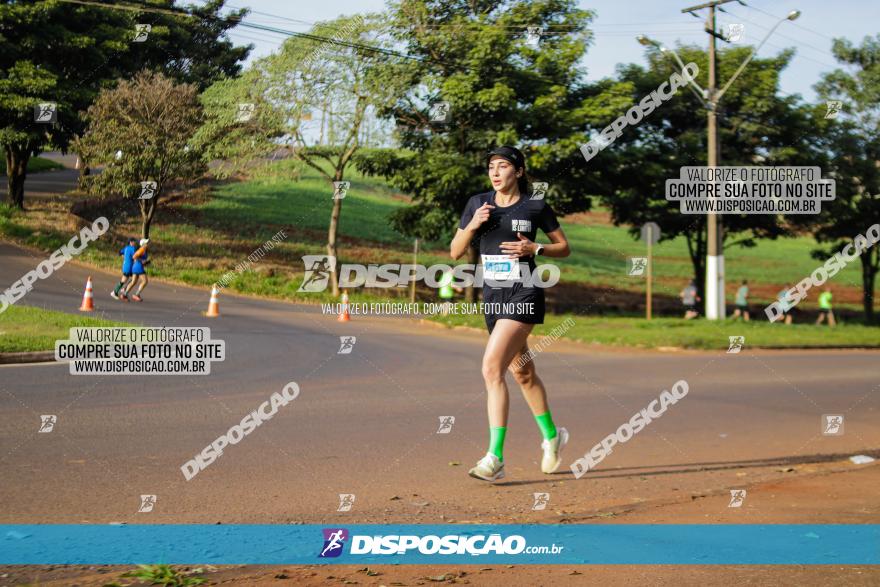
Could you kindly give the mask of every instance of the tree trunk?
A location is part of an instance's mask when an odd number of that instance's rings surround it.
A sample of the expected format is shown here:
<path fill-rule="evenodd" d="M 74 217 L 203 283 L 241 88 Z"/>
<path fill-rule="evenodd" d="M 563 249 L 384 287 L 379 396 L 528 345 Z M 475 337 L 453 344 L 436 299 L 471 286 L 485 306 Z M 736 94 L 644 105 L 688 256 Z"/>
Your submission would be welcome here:
<path fill-rule="evenodd" d="M 149 238 L 149 231 L 157 206 L 160 195 L 161 188 L 157 188 L 155 196 L 149 199 L 139 200 L 139 204 L 142 218 L 142 238 L 147 239 Z"/>
<path fill-rule="evenodd" d="M 866 324 L 873 324 L 875 320 L 873 304 L 874 299 L 875 279 L 880 261 L 880 253 L 870 250 L 863 253 L 860 257 L 862 268 L 863 296 L 863 308 Z M 872 257 L 878 256 L 878 262 L 875 262 Z"/>
<path fill-rule="evenodd" d="M 704 237 L 705 226 L 701 226 L 699 230 L 695 232 L 695 238 L 696 242 L 693 244 L 690 238 L 686 238 L 689 256 L 690 256 L 694 272 L 694 278 L 696 283 L 697 291 L 700 300 L 704 300 L 705 285 L 706 240 Z"/>
<path fill-rule="evenodd" d="M 328 232 L 327 255 L 335 259 L 337 258 L 337 249 L 336 245 L 338 228 L 338 223 L 341 210 L 342 198 L 335 198 L 333 204 Z M 332 296 L 339 296 L 340 291 L 339 286 L 337 268 L 338 270 L 338 262 L 331 269 L 330 281 L 332 286 Z M 334 181 L 342 181 L 342 170 L 337 170 L 334 176 Z"/>
<path fill-rule="evenodd" d="M 6 166 L 7 172 L 8 196 L 9 204 L 23 210 L 24 190 L 24 186 L 27 173 L 27 164 L 30 157 L 30 151 L 15 145 L 7 145 L 6 150 Z"/>

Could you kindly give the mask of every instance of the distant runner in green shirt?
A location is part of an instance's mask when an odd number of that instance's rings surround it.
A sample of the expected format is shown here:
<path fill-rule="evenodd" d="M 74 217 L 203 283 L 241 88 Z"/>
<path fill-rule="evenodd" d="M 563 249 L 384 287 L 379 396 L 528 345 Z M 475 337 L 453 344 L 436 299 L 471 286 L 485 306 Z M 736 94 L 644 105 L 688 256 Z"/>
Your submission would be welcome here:
<path fill-rule="evenodd" d="M 820 308 L 816 324 L 817 325 L 821 324 L 827 316 L 829 327 L 835 327 L 836 323 L 832 308 L 832 293 L 827 286 L 818 297 L 819 308 Z"/>
<path fill-rule="evenodd" d="M 737 290 L 735 297 L 735 309 L 732 318 L 737 320 L 741 315 L 746 322 L 750 321 L 750 317 L 748 307 L 748 301 L 747 301 L 749 290 L 747 280 L 743 280 L 741 285 Z"/>
<path fill-rule="evenodd" d="M 444 303 L 442 307 L 442 314 L 447 315 L 451 306 L 455 291 L 462 292 L 463 288 L 455 285 L 453 271 L 451 268 L 443 274 L 438 284 L 439 285 L 438 294 Z"/>
<path fill-rule="evenodd" d="M 784 289 L 777 294 L 777 300 L 779 303 L 785 317 L 784 320 L 784 324 L 791 324 L 793 321 L 792 313 L 794 309 L 790 299 L 789 292 L 792 286 L 786 285 Z"/>

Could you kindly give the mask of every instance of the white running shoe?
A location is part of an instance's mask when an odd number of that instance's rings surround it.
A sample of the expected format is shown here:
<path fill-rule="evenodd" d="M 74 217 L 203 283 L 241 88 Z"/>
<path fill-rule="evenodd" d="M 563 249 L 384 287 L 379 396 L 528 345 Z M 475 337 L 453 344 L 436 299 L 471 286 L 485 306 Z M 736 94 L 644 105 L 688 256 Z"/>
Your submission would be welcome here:
<path fill-rule="evenodd" d="M 493 453 L 487 453 L 469 472 L 469 476 L 491 482 L 504 478 L 504 465 Z"/>
<path fill-rule="evenodd" d="M 110 295 L 115 299 L 119 299 L 118 295 L 115 290 L 112 290 Z"/>
<path fill-rule="evenodd" d="M 542 445 L 543 455 L 541 467 L 543 473 L 550 474 L 556 471 L 559 467 L 561 463 L 560 453 L 570 437 L 565 428 L 558 428 L 556 436 L 549 440 L 543 440 Z"/>

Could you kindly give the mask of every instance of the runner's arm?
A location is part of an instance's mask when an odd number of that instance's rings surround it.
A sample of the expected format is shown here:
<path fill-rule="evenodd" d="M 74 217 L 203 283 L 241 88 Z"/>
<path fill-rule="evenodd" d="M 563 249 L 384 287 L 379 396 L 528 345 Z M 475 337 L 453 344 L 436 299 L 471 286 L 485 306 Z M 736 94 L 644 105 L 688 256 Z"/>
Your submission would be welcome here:
<path fill-rule="evenodd" d="M 561 227 L 560 228 L 546 233 L 552 244 L 544 245 L 542 256 L 561 258 L 568 257 L 571 253 L 568 241 Z"/>
<path fill-rule="evenodd" d="M 457 260 L 467 253 L 468 248 L 476 233 L 476 229 L 472 229 L 468 227 L 467 229 L 458 228 L 455 237 L 454 237 L 450 246 L 450 254 L 452 259 Z"/>

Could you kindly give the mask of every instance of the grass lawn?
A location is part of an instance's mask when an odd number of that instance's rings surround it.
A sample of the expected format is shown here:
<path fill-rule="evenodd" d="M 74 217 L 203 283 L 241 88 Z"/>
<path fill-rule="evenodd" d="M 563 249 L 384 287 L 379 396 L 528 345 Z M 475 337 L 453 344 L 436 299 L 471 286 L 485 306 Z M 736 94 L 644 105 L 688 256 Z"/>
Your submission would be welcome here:
<path fill-rule="evenodd" d="M 13 305 L 0 315 L 0 352 L 17 352 L 54 350 L 56 340 L 68 338 L 70 327 L 127 326 L 131 324 L 92 317 L 84 313 L 80 315 L 70 314 L 26 306 Z"/>
<path fill-rule="evenodd" d="M 605 345 L 644 348 L 669 347 L 727 351 L 729 344 L 729 336 L 745 336 L 745 352 L 750 348 L 825 347 L 839 346 L 880 348 L 880 329 L 857 324 L 840 324 L 834 328 L 809 324 L 772 324 L 766 321 L 737 322 L 729 321 L 719 323 L 705 320 L 685 320 L 678 318 L 661 318 L 648 321 L 642 318 L 619 317 L 609 318 L 568 314 L 548 315 L 544 325 L 537 325 L 533 332 L 539 336 L 546 336 L 555 328 L 560 327 L 556 334 L 568 339 Z M 449 326 L 469 326 L 485 329 L 483 316 L 432 316 L 431 320 Z M 563 324 L 569 317 L 575 324 L 569 323 Z"/>
<path fill-rule="evenodd" d="M 308 253 L 323 253 L 332 203 L 332 188 L 312 169 L 306 167 L 300 181 L 280 179 L 228 184 L 217 189 L 209 202 L 198 208 L 212 226 L 258 227 L 267 224 L 293 224 L 312 231 Z M 340 218 L 340 235 L 375 243 L 376 247 L 359 247 L 354 242 L 340 247 L 340 262 L 411 262 L 412 240 L 394 231 L 387 219 L 389 214 L 408 203 L 380 180 L 353 173 L 347 178 L 352 184 L 343 202 Z M 582 215 L 577 219 L 562 219 L 562 225 L 572 245 L 573 255 L 559 262 L 563 280 L 642 291 L 643 283 L 625 275 L 629 257 L 645 255 L 645 245 L 631 237 L 625 228 L 601 222 L 585 222 Z M 785 284 L 797 282 L 821 264 L 809 255 L 817 246 L 811 237 L 800 237 L 773 241 L 759 241 L 756 247 L 749 249 L 735 247 L 726 251 L 725 259 L 729 302 L 742 278 L 751 281 L 754 302 L 770 302 Z M 693 273 L 684 238 L 677 238 L 654 247 L 655 289 L 657 293 L 676 296 Z M 832 286 L 846 290 L 836 292 L 835 302 L 858 308 L 861 279 L 859 263 L 852 263 L 834 277 Z M 450 263 L 446 241 L 421 243 L 420 261 L 425 264 Z M 450 226 L 450 238 L 456 227 Z"/>
<path fill-rule="evenodd" d="M 28 174 L 54 170 L 64 169 L 64 166 L 54 161 L 39 157 L 31 157 L 28 162 L 27 167 L 27 172 Z M 5 166 L 0 166 L 0 176 L 6 177 L 6 171 Z"/>
<path fill-rule="evenodd" d="M 207 198 L 191 192 L 171 206 L 160 206 L 151 233 L 152 277 L 208 288 L 282 229 L 288 237 L 228 283 L 229 291 L 310 303 L 336 301 L 329 293 L 305 294 L 297 292 L 303 277 L 302 255 L 324 253 L 332 199 L 332 186 L 312 169 L 304 168 L 300 180 L 291 179 L 297 171 L 292 161 L 277 162 L 276 172 L 246 181 L 221 184 Z M 407 199 L 380 180 L 353 173 L 346 178 L 352 183 L 343 202 L 340 223 L 339 261 L 345 263 L 412 263 L 412 241 L 391 228 L 387 215 L 408 203 Z M 559 261 L 563 284 L 579 283 L 643 293 L 644 280 L 626 276 L 627 257 L 644 255 L 644 245 L 630 237 L 625 227 L 615 227 L 609 223 L 602 209 L 561 220 L 574 248 L 572 256 Z M 752 249 L 733 248 L 725 254 L 729 303 L 741 278 L 751 280 L 753 318 L 759 318 L 758 308 L 772 300 L 784 285 L 797 282 L 821 264 L 809 255 L 816 245 L 811 237 L 761 241 Z M 639 319 L 580 318 L 578 324 L 598 326 L 583 331 L 583 339 L 608 343 L 717 348 L 713 323 L 657 320 L 642 327 Z M 72 199 L 57 199 L 23 212 L 0 206 L 0 237 L 52 251 L 71 238 L 66 216 Z M 750 344 L 768 340 L 783 346 L 818 344 L 874 345 L 869 335 L 880 330 L 860 330 L 854 325 L 831 331 L 798 325 L 786 331 L 758 320 L 747 327 L 755 329 Z M 675 297 L 692 272 L 683 238 L 655 246 L 655 293 Z M 860 265 L 852 262 L 831 281 L 836 308 L 860 310 Z M 81 253 L 78 260 L 116 271 L 119 267 L 121 240 L 104 236 Z M 423 243 L 418 262 L 428 265 L 450 263 L 445 242 Z M 407 296 L 406 289 L 352 291 L 352 302 L 367 302 Z M 139 234 L 139 217 L 114 219 L 114 230 L 122 237 Z M 799 305 L 808 310 L 815 307 L 816 291 Z"/>

